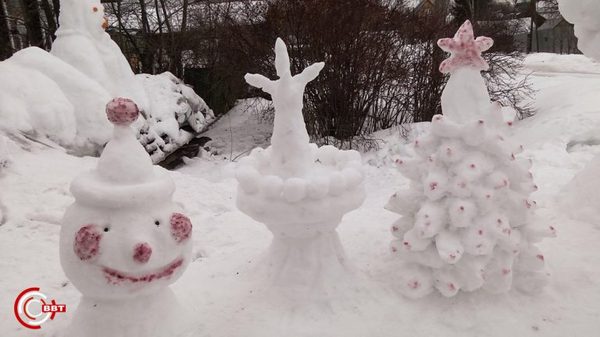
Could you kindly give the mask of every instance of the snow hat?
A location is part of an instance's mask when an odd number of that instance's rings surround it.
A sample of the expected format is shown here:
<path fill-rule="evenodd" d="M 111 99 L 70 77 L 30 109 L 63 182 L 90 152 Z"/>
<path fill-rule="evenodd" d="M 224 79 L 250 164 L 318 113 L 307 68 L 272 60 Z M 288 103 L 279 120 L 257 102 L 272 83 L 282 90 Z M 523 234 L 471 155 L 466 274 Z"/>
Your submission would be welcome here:
<path fill-rule="evenodd" d="M 132 100 L 125 98 L 116 98 L 107 103 L 106 110 L 107 118 L 114 126 L 113 136 L 106 146 L 100 158 L 96 169 L 78 176 L 71 184 L 71 191 L 78 202 L 90 206 L 116 208 L 136 206 L 162 202 L 170 200 L 175 189 L 174 183 L 165 169 L 153 165 L 151 158 L 136 138 L 130 125 L 138 118 L 139 108 Z"/>

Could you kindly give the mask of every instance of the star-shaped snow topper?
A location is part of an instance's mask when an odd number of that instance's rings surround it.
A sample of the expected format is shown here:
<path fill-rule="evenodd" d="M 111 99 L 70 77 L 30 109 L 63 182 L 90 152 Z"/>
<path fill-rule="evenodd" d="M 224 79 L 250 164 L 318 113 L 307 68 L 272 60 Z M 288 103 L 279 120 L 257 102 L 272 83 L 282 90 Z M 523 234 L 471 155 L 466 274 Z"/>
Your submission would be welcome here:
<path fill-rule="evenodd" d="M 488 70 L 490 65 L 481 57 L 481 53 L 492 47 L 493 43 L 493 39 L 486 37 L 480 37 L 474 38 L 473 28 L 471 23 L 468 19 L 459 29 L 453 38 L 446 38 L 438 40 L 438 46 L 445 51 L 451 53 L 450 57 L 442 62 L 439 69 L 443 73 L 450 73 L 460 68 L 469 67 L 479 70 Z"/>

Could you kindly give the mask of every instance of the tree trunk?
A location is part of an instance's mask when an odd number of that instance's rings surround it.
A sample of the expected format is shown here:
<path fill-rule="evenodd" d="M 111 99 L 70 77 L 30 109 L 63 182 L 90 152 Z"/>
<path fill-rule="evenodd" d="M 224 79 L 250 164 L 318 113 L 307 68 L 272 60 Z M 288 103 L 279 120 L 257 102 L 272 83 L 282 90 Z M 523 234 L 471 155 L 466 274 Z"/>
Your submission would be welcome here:
<path fill-rule="evenodd" d="M 52 41 L 56 38 L 57 22 L 55 19 L 55 13 L 53 10 L 52 6 L 50 4 L 49 0 L 41 0 L 41 6 L 44 12 L 48 28 L 49 38 L 51 39 L 47 45 L 51 45 Z"/>
<path fill-rule="evenodd" d="M 40 9 L 37 0 L 22 0 L 26 29 L 27 27 L 27 36 L 29 45 L 44 48 L 45 45 L 44 40 L 44 35 L 42 29 L 40 14 Z"/>
<path fill-rule="evenodd" d="M 13 53 L 13 47 L 11 42 L 10 33 L 10 29 L 6 4 L 5 0 L 0 0 L 0 61 L 9 58 Z"/>

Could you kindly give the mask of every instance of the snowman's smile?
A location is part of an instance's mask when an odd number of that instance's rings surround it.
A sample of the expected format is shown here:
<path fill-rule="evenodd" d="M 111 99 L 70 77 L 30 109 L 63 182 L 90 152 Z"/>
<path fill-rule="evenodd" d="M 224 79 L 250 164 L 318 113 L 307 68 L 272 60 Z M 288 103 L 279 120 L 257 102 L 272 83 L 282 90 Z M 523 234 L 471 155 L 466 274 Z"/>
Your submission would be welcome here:
<path fill-rule="evenodd" d="M 154 272 L 149 273 L 141 275 L 136 275 L 123 272 L 110 268 L 106 267 L 102 267 L 103 272 L 107 280 L 111 284 L 120 284 L 124 282 L 135 283 L 149 283 L 158 280 L 168 278 L 173 275 L 175 271 L 183 265 L 184 260 L 183 258 L 179 258 L 167 265 L 158 269 Z"/>

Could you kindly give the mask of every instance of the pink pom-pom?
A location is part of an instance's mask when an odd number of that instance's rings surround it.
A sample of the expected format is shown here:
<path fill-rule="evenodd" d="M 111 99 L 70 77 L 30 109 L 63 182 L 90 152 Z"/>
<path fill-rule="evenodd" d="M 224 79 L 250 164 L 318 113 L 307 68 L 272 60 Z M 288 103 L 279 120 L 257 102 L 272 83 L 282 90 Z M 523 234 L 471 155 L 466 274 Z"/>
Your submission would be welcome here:
<path fill-rule="evenodd" d="M 134 122 L 138 117 L 139 113 L 139 109 L 133 100 L 126 98 L 116 98 L 107 103 L 106 108 L 106 112 L 108 120 L 115 125 L 127 126 Z"/>

